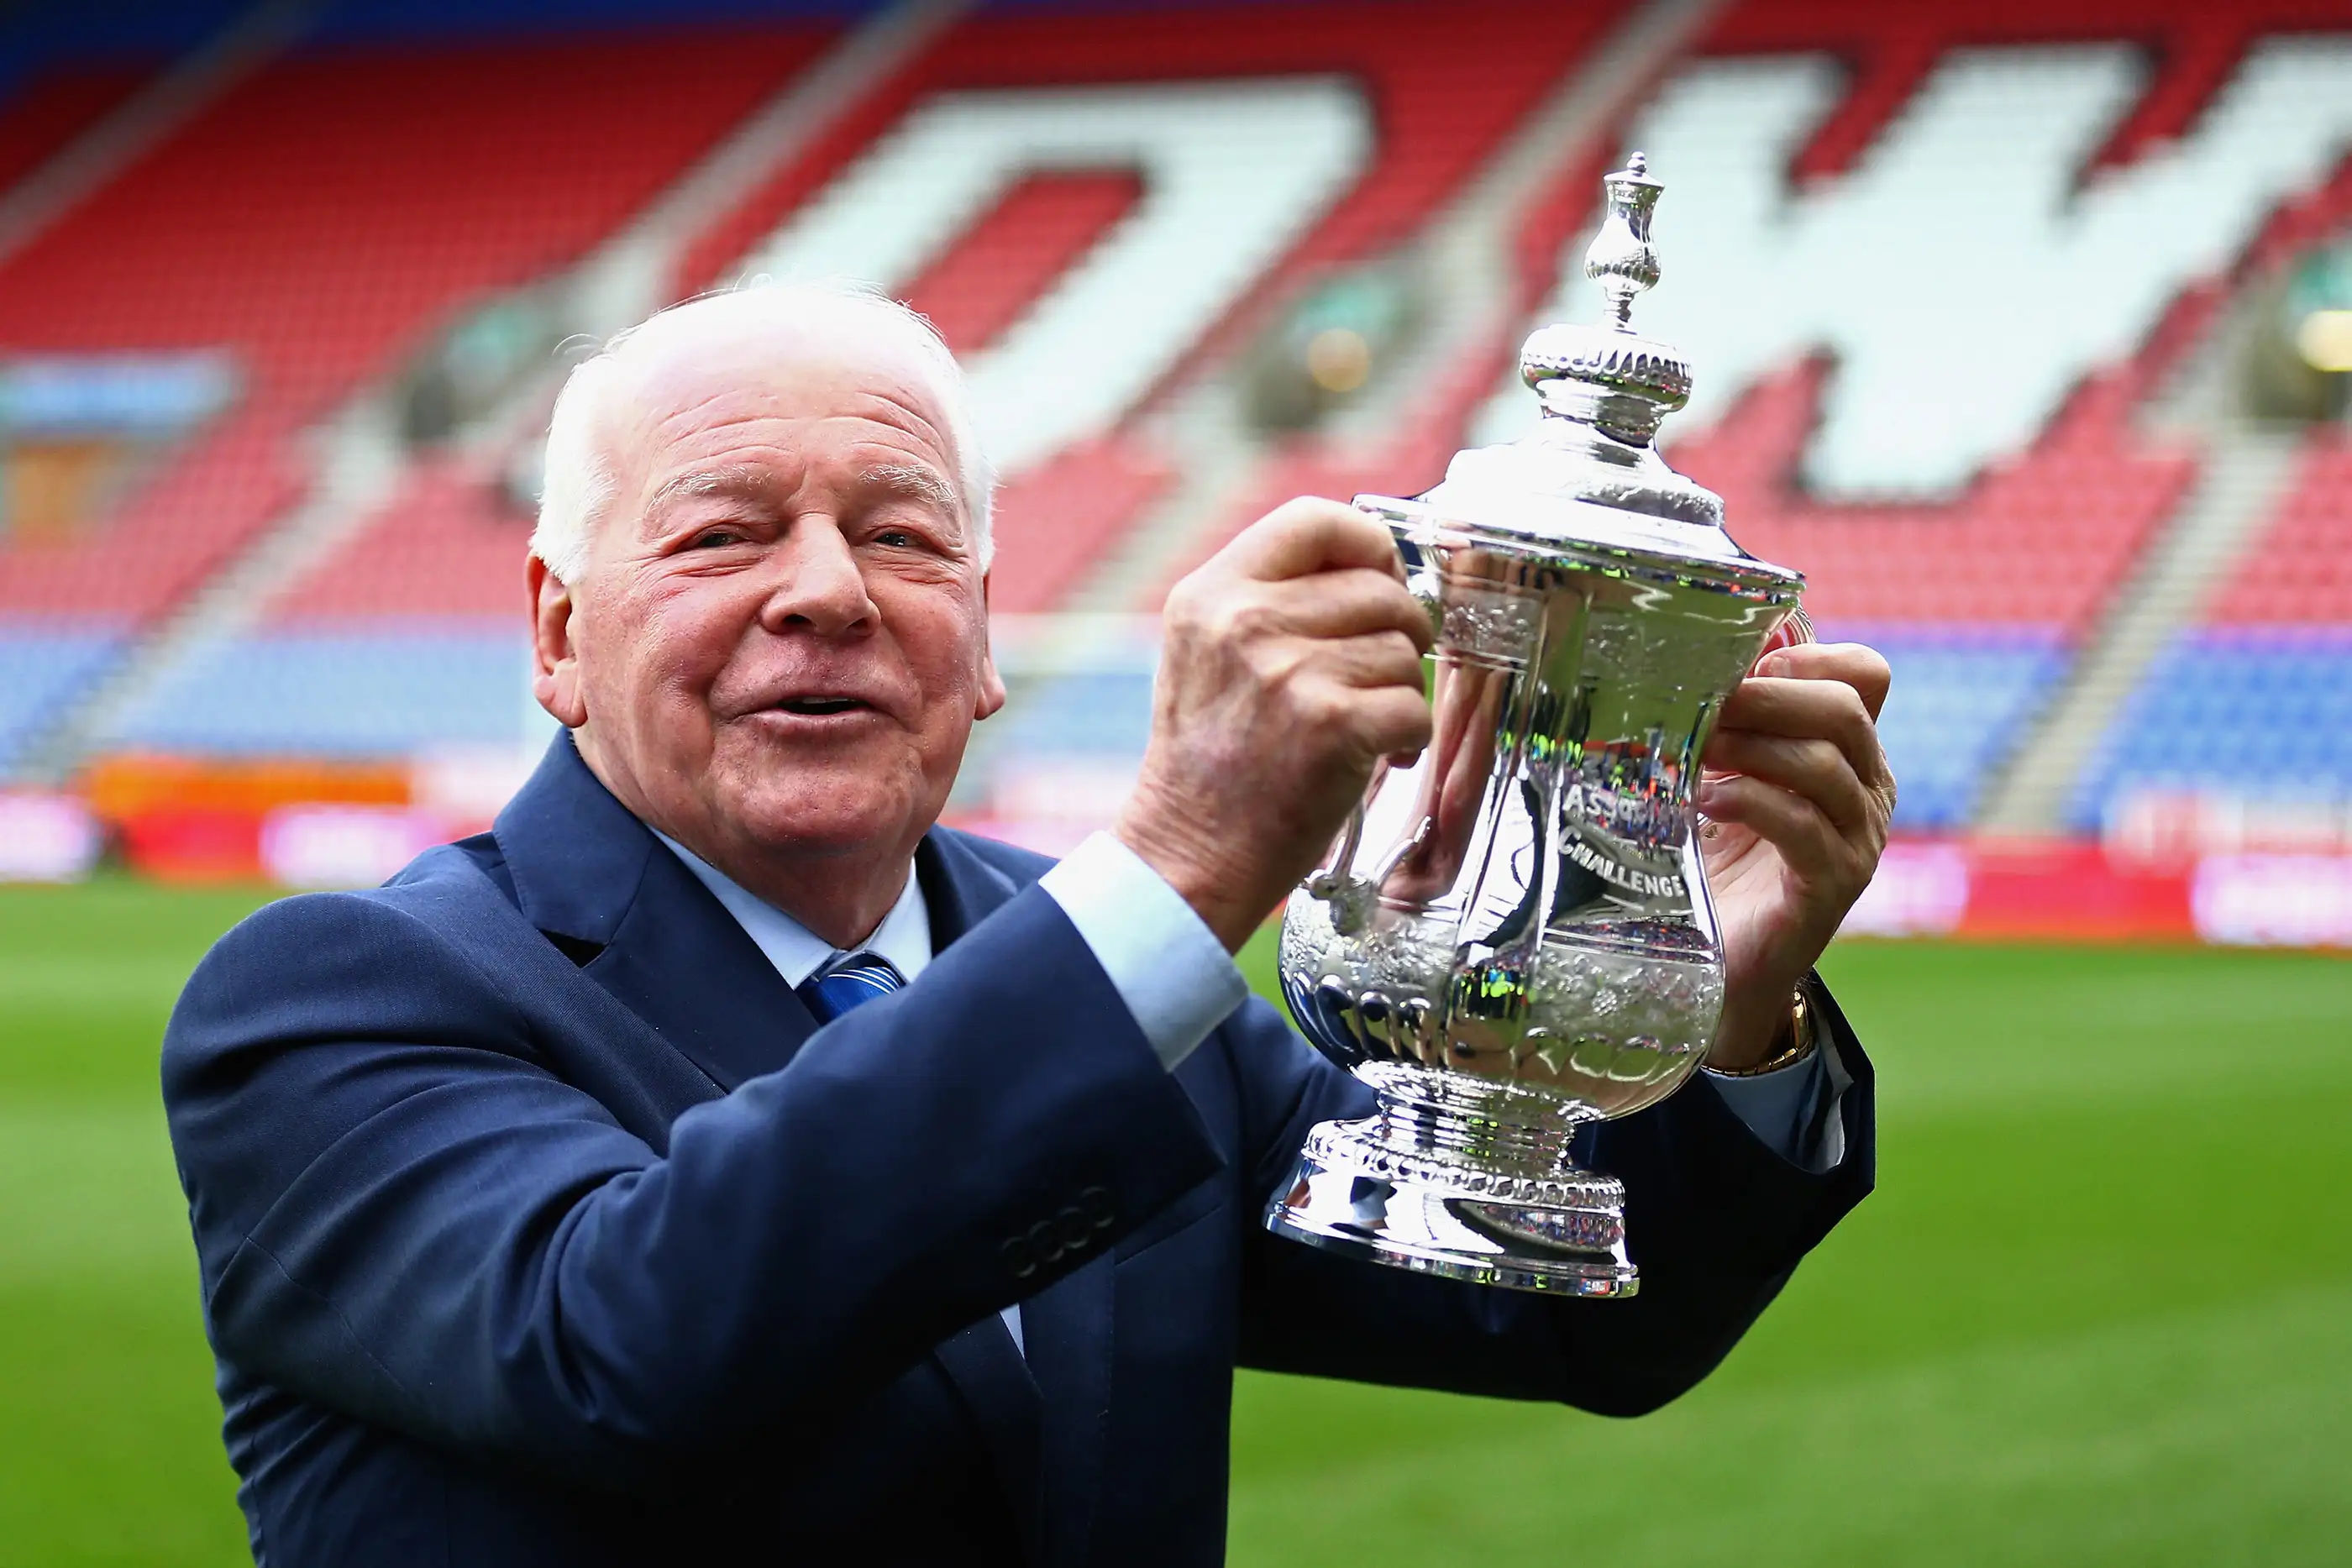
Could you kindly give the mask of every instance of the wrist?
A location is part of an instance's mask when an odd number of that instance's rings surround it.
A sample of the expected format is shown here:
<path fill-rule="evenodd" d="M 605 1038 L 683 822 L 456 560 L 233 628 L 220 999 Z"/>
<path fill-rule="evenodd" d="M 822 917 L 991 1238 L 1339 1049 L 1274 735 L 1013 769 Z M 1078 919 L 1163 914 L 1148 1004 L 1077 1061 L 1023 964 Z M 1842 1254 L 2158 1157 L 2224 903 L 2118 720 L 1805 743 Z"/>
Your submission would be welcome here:
<path fill-rule="evenodd" d="M 1237 953 L 1254 933 L 1264 910 L 1251 907 L 1247 897 L 1235 898 L 1231 892 L 1236 882 L 1218 862 L 1217 857 L 1189 841 L 1186 834 L 1170 831 L 1153 812 L 1138 809 L 1132 801 L 1111 828 L 1112 835 L 1160 876 L 1189 905 L 1229 954 Z"/>
<path fill-rule="evenodd" d="M 1801 981 L 1770 989 L 1756 999 L 1741 1003 L 1729 998 L 1705 1064 L 1709 1070 L 1732 1075 L 1751 1075 L 1801 1061 L 1812 1044 Z"/>

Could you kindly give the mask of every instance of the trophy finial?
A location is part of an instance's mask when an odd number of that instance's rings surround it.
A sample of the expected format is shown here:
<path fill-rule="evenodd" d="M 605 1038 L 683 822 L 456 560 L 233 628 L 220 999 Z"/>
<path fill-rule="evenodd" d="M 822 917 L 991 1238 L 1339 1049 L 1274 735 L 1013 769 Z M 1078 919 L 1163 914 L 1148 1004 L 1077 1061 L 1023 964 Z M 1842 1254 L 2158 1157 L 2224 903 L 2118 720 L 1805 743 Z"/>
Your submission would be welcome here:
<path fill-rule="evenodd" d="M 1617 441 L 1636 446 L 1648 444 L 1664 416 L 1685 405 L 1690 392 L 1690 367 L 1679 350 L 1636 335 L 1629 323 L 1633 301 L 1660 280 L 1660 266 L 1651 241 L 1651 222 L 1663 185 L 1649 175 L 1646 156 L 1637 150 L 1629 156 L 1625 167 L 1603 177 L 1605 215 L 1585 257 L 1585 274 L 1601 285 L 1608 302 L 1608 318 L 1598 325 L 1557 324 L 1541 328 L 1527 340 L 1521 353 L 1521 377 L 1542 401 L 1547 418 L 1595 428 Z"/>
<path fill-rule="evenodd" d="M 1651 218 L 1664 185 L 1648 176 L 1646 156 L 1637 150 L 1630 155 L 1625 168 L 1603 177 L 1607 212 L 1602 225 L 1588 250 L 1584 268 L 1587 276 L 1601 284 L 1617 329 L 1630 332 L 1630 314 L 1633 299 L 1657 283 L 1662 273 L 1651 242 Z"/>

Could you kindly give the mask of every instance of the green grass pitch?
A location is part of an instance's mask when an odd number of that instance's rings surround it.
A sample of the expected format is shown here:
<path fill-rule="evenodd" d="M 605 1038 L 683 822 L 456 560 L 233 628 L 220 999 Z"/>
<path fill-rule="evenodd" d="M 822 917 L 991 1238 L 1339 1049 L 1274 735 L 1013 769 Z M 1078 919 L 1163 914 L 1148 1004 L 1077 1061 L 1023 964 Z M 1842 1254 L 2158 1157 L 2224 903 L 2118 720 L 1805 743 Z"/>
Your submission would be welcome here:
<path fill-rule="evenodd" d="M 1825 967 L 1882 1069 L 1881 1191 L 1839 1230 L 1714 1379 L 1659 1416 L 1623 1424 L 1560 1410 L 1258 1376 L 1242 1379 L 1235 1419 L 1233 1555 L 1236 1563 L 1738 1564 L 2337 1564 L 2352 1559 L 2352 964 L 2333 957 L 2171 950 L 2043 950 L 1851 944 Z M 156 1100 L 155 1045 L 176 987 L 208 941 L 261 894 L 174 893 L 110 881 L 71 889 L 0 891 L 0 1563 L 230 1564 L 244 1556 L 196 1312 L 194 1266 Z"/>

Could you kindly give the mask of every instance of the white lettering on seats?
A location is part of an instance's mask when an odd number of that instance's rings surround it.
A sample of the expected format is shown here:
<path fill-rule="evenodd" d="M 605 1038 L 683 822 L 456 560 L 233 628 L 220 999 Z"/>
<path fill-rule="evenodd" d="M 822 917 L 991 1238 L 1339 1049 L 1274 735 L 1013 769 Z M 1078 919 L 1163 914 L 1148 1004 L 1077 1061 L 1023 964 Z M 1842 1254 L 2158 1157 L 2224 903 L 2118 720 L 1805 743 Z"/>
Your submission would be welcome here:
<path fill-rule="evenodd" d="M 1694 431 L 1725 412 L 1753 380 L 1821 348 L 1837 356 L 1804 471 L 1816 490 L 1831 496 L 1934 497 L 1962 486 L 1984 464 L 2029 445 L 2084 374 L 2132 354 L 2185 285 L 2230 265 L 2280 201 L 2321 182 L 2352 143 L 2352 35 L 2259 44 L 2183 136 L 2117 168 L 2084 167 L 2147 85 L 2138 52 L 2118 46 L 1955 49 L 1847 173 L 1793 192 L 1788 167 L 1843 93 L 1837 68 L 1811 55 L 1702 63 L 1664 88 L 1631 138 L 1668 188 L 1655 224 L 1664 282 L 1636 307 L 1636 329 L 1676 344 L 1694 361 L 1694 402 L 1667 430 Z M 1582 276 L 1580 235 L 1544 319 L 1591 319 L 1597 302 Z M 1527 425 L 1531 401 L 1517 389 L 1481 420 L 1482 439 L 1507 439 Z"/>
<path fill-rule="evenodd" d="M 1114 425 L 1352 183 L 1370 157 L 1374 131 L 1360 90 L 1338 78 L 1299 78 L 1262 81 L 946 93 L 920 104 L 759 246 L 739 270 L 745 275 L 859 277 L 900 291 L 1025 172 L 1046 167 L 1135 167 L 1145 185 L 1138 206 L 968 366 L 982 443 L 1006 472 L 1019 470 Z"/>

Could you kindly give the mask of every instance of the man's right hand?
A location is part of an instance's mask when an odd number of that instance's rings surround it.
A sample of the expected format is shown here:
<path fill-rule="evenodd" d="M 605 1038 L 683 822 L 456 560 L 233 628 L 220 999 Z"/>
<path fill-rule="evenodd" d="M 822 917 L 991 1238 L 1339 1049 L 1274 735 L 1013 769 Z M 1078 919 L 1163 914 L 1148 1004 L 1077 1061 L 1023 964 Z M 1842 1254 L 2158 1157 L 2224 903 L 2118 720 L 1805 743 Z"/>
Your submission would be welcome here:
<path fill-rule="evenodd" d="M 1169 593 L 1152 731 L 1138 783 L 1114 829 L 1118 838 L 1170 882 L 1230 950 L 1238 950 L 1269 910 L 1318 862 L 1382 758 L 1417 753 L 1432 736 L 1421 661 L 1433 638 L 1426 613 L 1403 585 L 1402 565 L 1386 526 L 1338 501 L 1301 497 L 1259 519 Z"/>

